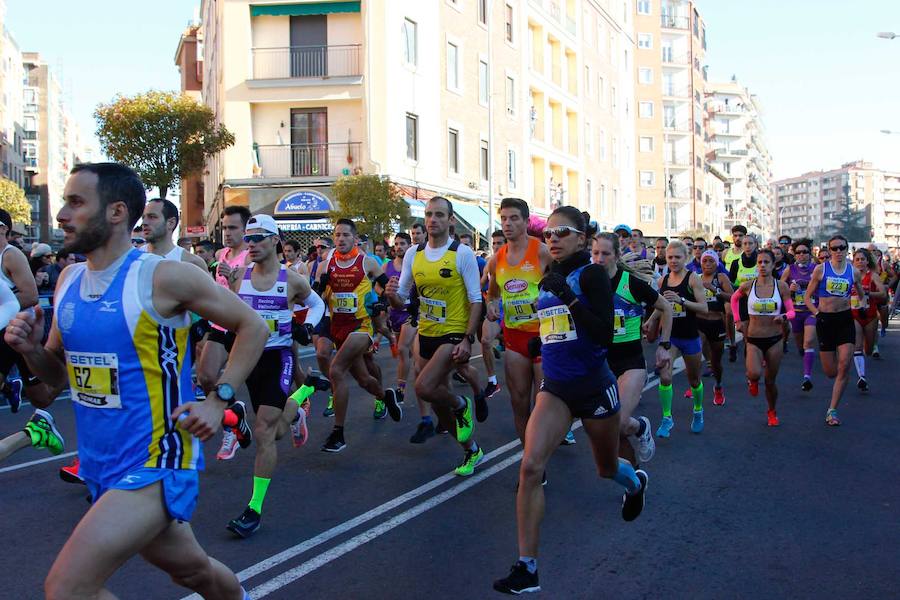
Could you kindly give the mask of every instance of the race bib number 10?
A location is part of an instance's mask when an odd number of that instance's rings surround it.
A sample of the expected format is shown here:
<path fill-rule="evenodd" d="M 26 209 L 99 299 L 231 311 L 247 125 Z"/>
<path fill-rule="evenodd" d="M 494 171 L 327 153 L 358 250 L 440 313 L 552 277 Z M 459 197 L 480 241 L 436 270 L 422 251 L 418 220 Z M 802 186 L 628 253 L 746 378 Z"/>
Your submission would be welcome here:
<path fill-rule="evenodd" d="M 506 302 L 506 312 L 508 319 L 511 323 L 522 323 L 532 321 L 536 318 L 536 308 L 534 300 L 524 299 L 514 299 Z"/>
<path fill-rule="evenodd" d="M 72 399 L 85 407 L 108 409 L 122 407 L 119 390 L 118 356 L 114 353 L 65 352 Z"/>

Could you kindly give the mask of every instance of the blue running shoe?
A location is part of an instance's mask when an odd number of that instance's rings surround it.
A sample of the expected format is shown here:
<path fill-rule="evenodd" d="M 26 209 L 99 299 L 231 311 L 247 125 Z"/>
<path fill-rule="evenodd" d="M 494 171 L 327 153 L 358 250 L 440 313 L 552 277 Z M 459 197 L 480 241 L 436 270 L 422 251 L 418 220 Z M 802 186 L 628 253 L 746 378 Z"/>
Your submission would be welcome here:
<path fill-rule="evenodd" d="M 691 431 L 696 434 L 702 433 L 704 427 L 704 423 L 703 410 L 693 411 L 693 417 L 691 427 Z"/>
<path fill-rule="evenodd" d="M 22 397 L 23 383 L 22 379 L 17 377 L 10 380 L 8 384 L 8 393 L 7 395 L 10 407 L 11 413 L 17 413 L 22 403 Z"/>
<path fill-rule="evenodd" d="M 565 446 L 574 445 L 577 443 L 574 434 L 571 428 L 566 434 L 561 444 Z"/>
<path fill-rule="evenodd" d="M 657 437 L 663 438 L 667 438 L 670 436 L 670 432 L 674 426 L 674 419 L 670 416 L 664 416 L 661 421 L 660 425 L 656 433 Z"/>

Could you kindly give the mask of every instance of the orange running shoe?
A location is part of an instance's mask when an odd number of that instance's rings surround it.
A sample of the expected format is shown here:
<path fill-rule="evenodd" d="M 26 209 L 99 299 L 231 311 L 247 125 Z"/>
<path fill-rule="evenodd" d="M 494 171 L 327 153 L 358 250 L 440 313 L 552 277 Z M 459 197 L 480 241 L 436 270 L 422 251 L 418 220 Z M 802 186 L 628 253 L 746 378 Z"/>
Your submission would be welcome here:
<path fill-rule="evenodd" d="M 79 475 L 80 462 L 79 458 L 76 456 L 72 464 L 68 466 L 61 467 L 59 471 L 59 475 L 62 480 L 71 483 L 84 485 L 84 479 Z"/>
<path fill-rule="evenodd" d="M 754 397 L 758 396 L 759 390 L 759 380 L 753 381 L 748 380 L 748 387 L 750 395 Z"/>
<path fill-rule="evenodd" d="M 776 414 L 776 410 L 767 410 L 767 425 L 770 427 L 775 427 L 779 426 L 779 420 Z"/>

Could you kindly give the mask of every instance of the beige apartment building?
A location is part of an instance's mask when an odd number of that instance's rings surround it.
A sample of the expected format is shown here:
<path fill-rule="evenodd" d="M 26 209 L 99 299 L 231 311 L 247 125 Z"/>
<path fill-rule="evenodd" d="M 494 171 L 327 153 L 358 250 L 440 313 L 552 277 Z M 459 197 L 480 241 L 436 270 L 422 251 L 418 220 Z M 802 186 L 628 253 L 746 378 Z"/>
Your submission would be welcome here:
<path fill-rule="evenodd" d="M 840 168 L 824 171 L 814 171 L 795 177 L 778 180 L 771 184 L 771 192 L 778 217 L 777 230 L 779 235 L 788 235 L 795 239 L 806 236 L 820 237 L 838 233 L 840 226 L 833 218 L 835 212 L 842 210 L 844 197 L 849 194 L 853 209 L 865 213 L 865 224 L 870 228 L 873 241 L 886 244 L 891 249 L 900 249 L 900 173 L 886 172 L 876 168 L 872 163 L 861 160 L 843 164 Z M 816 244 L 826 240 L 815 239 Z"/>
<path fill-rule="evenodd" d="M 632 5 L 606 0 L 435 0 L 428 2 L 295 2 L 252 0 L 202 0 L 198 40 L 203 101 L 214 109 L 218 120 L 236 135 L 236 144 L 209 162 L 203 186 L 205 222 L 213 233 L 223 206 L 237 204 L 275 215 L 286 233 L 304 240 L 331 226 L 324 217 L 335 202 L 330 188 L 337 177 L 360 173 L 380 173 L 399 185 L 415 216 L 422 216 L 422 201 L 436 194 L 451 196 L 463 228 L 485 235 L 490 225 L 489 203 L 510 195 L 527 199 L 537 214 L 547 214 L 556 206 L 567 203 L 589 211 L 605 226 L 631 218 L 634 202 L 633 62 Z"/>
<path fill-rule="evenodd" d="M 716 200 L 707 190 L 706 177 L 704 117 L 706 29 L 695 2 L 688 0 L 636 0 L 635 5 L 635 35 L 637 45 L 635 67 L 636 95 L 636 178 L 637 202 L 631 220 L 648 235 L 672 235 L 689 230 L 701 230 L 715 234 L 713 214 Z"/>

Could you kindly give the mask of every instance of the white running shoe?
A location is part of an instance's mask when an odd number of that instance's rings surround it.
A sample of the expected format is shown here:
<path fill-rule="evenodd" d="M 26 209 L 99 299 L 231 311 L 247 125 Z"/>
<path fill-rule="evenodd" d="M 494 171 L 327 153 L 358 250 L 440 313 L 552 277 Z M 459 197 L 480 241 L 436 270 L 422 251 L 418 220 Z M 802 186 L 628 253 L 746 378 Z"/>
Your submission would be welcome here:
<path fill-rule="evenodd" d="M 290 426 L 291 429 L 293 445 L 298 448 L 304 445 L 308 438 L 308 429 L 306 419 L 306 412 L 302 407 L 298 407 L 297 417 L 292 422 Z"/>
<path fill-rule="evenodd" d="M 216 455 L 217 460 L 230 460 L 235 456 L 238 445 L 237 436 L 231 428 L 225 428 L 223 436 L 222 444 Z"/>
<path fill-rule="evenodd" d="M 639 436 L 635 435 L 628 436 L 627 438 L 635 453 L 639 464 L 643 464 L 650 461 L 653 457 L 655 453 L 655 442 L 653 438 L 650 421 L 647 417 L 642 416 L 637 419 L 644 423 L 645 429 L 644 434 Z"/>

